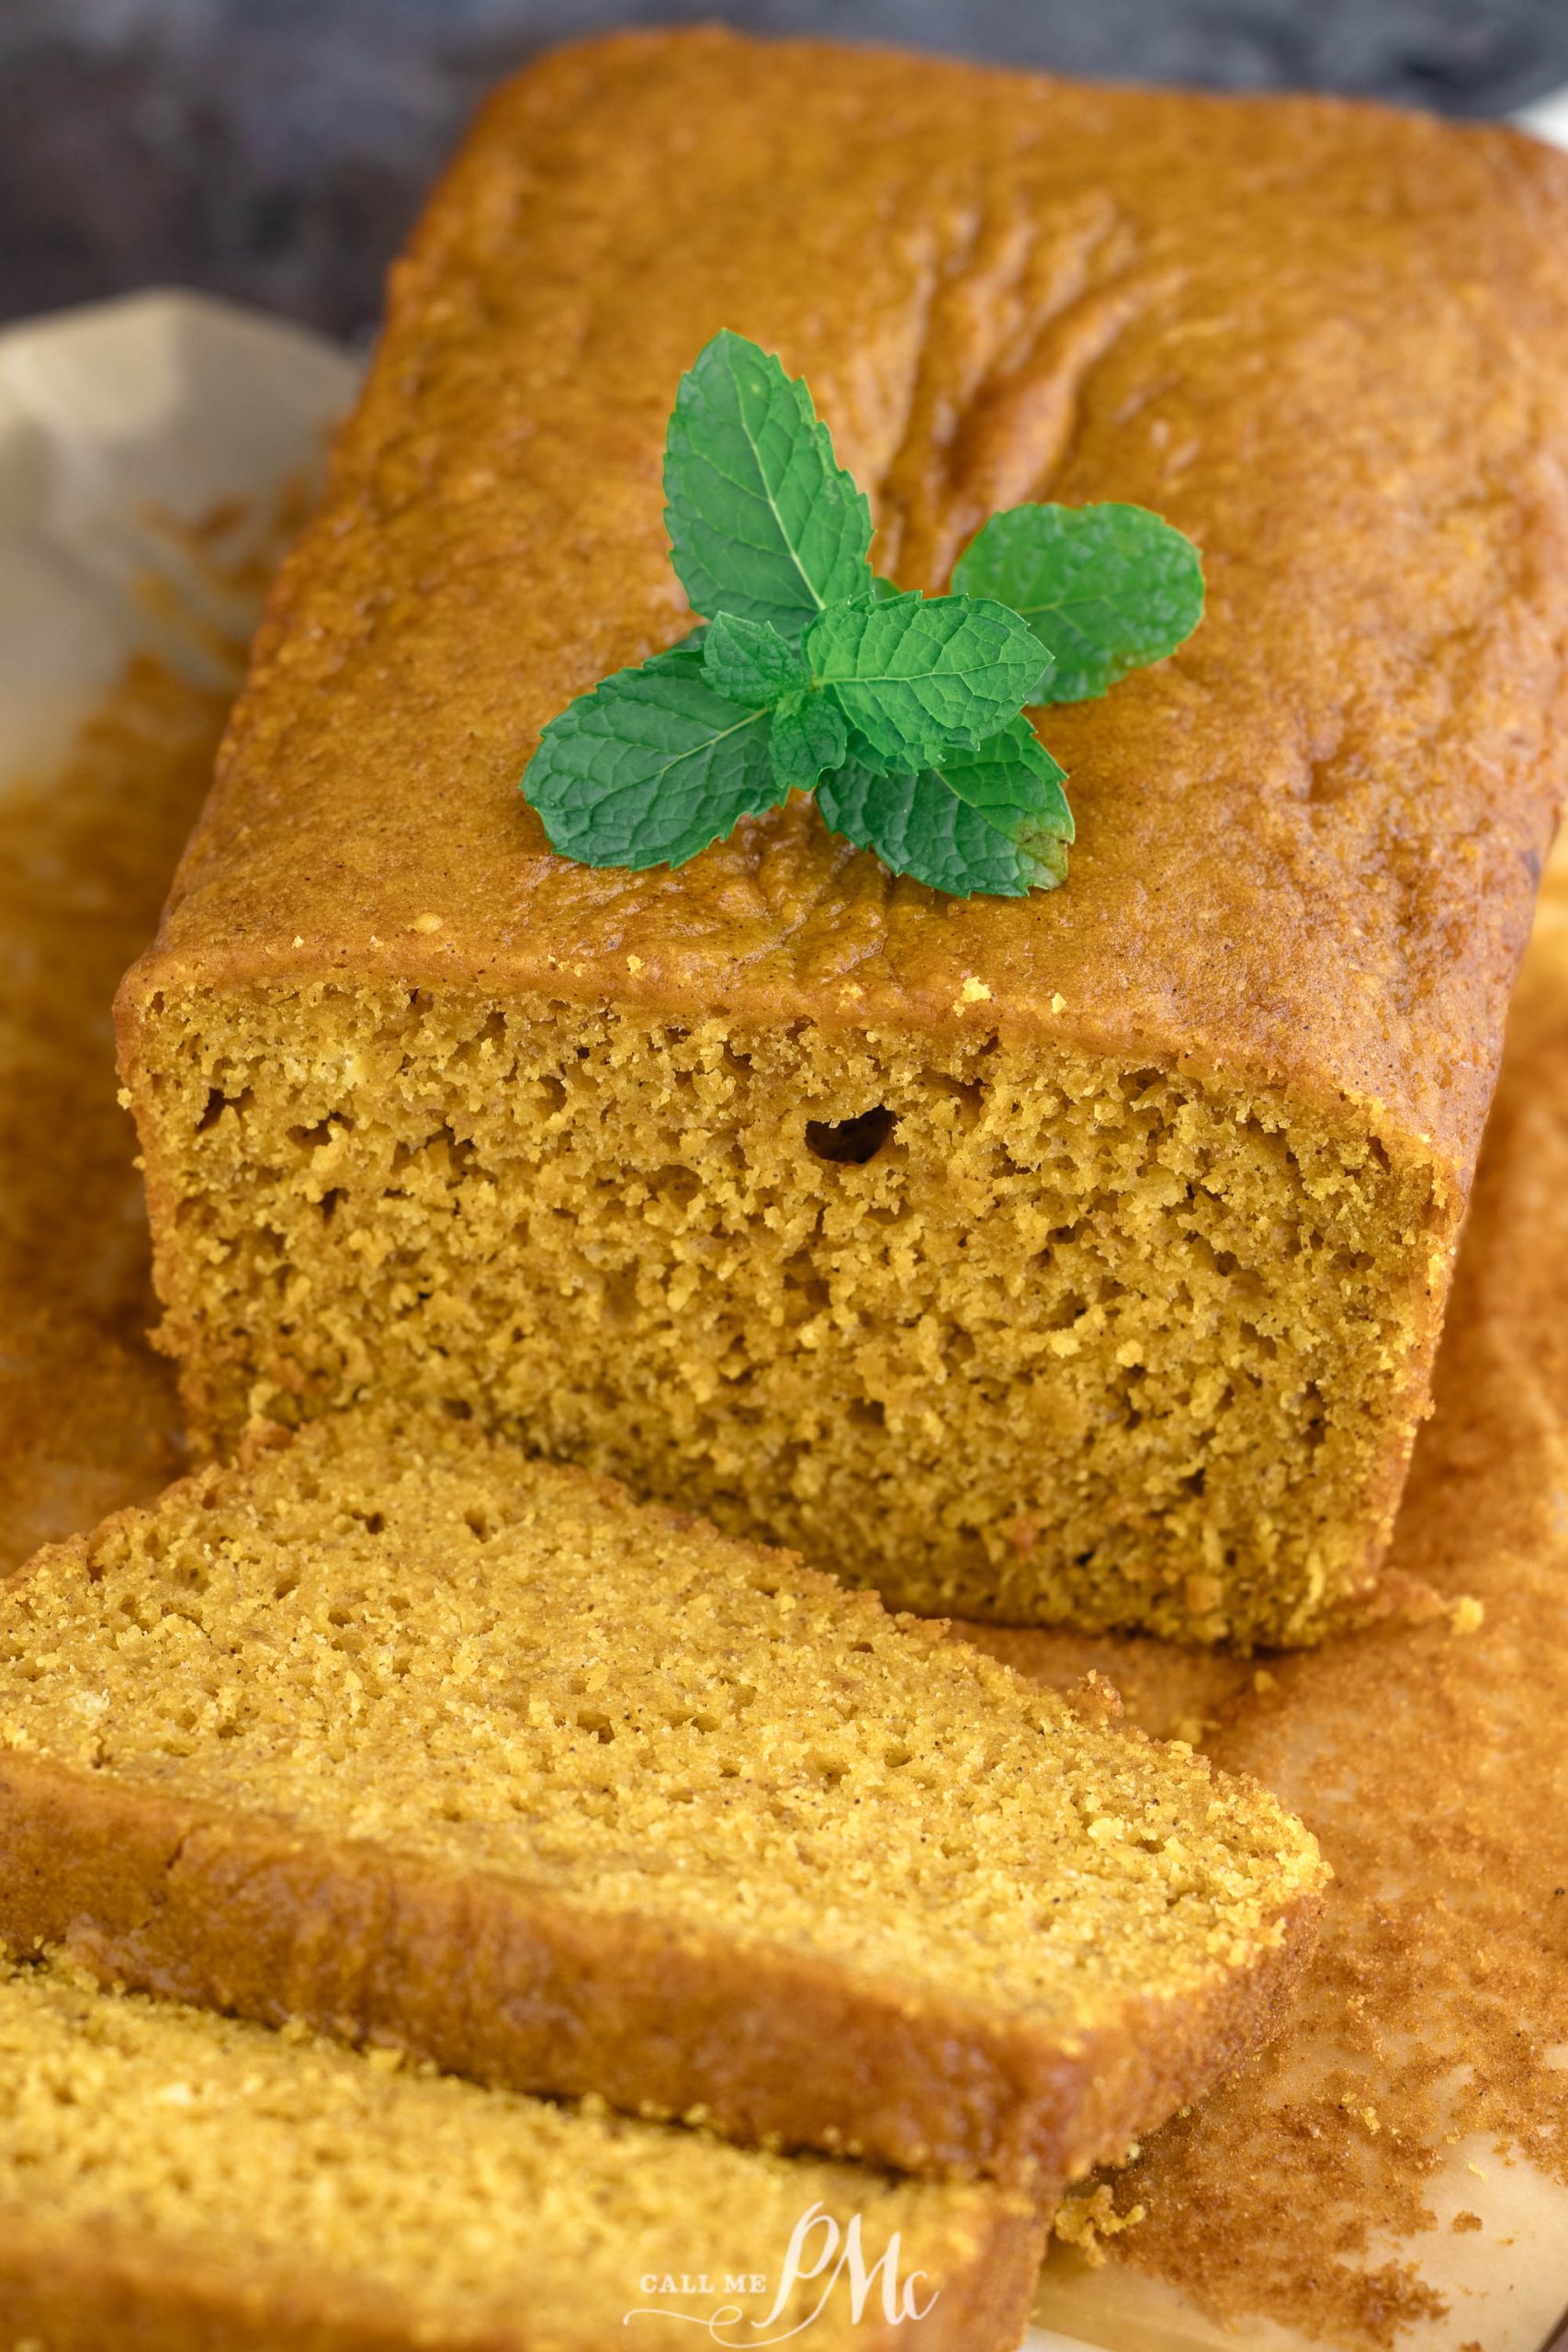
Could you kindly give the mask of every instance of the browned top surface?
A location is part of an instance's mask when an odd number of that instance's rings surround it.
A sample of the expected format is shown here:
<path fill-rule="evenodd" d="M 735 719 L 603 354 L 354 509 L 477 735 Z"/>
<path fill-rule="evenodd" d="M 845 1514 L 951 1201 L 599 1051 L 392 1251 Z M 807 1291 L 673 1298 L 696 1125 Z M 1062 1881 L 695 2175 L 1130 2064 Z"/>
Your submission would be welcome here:
<path fill-rule="evenodd" d="M 1425 1133 L 1462 1170 L 1472 1159 L 1553 795 L 1551 732 L 1568 718 L 1568 164 L 1518 137 L 1315 100 L 1228 100 L 1089 88 L 906 58 L 705 33 L 618 38 L 559 52 L 501 92 L 436 197 L 395 283 L 389 326 L 321 516 L 288 568 L 157 967 L 312 977 L 329 968 L 554 985 L 573 994 L 920 1026 L 998 1025 L 1370 1102 L 1383 1130 Z M 948 901 L 830 841 L 807 803 L 776 813 L 677 875 L 595 872 L 551 857 L 514 785 L 542 725 L 574 694 L 686 625 L 661 526 L 661 438 L 680 371 L 721 324 L 773 345 L 807 381 L 879 517 L 879 560 L 907 583 L 935 586 L 987 513 L 1031 497 L 1146 502 L 1201 543 L 1210 617 L 1176 658 L 1042 729 L 1069 769 L 1081 836 L 1067 889 L 1024 902 Z"/>

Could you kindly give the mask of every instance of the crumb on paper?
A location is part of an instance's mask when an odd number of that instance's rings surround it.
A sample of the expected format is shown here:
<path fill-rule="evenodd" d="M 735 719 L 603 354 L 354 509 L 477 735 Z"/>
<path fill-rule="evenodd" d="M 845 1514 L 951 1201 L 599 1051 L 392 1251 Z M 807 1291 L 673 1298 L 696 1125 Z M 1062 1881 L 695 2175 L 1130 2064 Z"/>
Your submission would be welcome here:
<path fill-rule="evenodd" d="M 1468 2210 L 1462 2210 L 1455 2214 L 1450 2225 L 1452 2231 L 1456 2233 L 1478 2231 L 1483 2226 L 1479 2215 Z"/>
<path fill-rule="evenodd" d="M 1076 2249 L 1092 2268 L 1101 2268 L 1107 2261 L 1103 2242 L 1136 2226 L 1145 2219 L 1145 2208 L 1138 2203 L 1123 2213 L 1116 2211 L 1110 2185 L 1102 2183 L 1088 2194 L 1066 2198 L 1054 2218 L 1053 2230 L 1056 2238 Z"/>

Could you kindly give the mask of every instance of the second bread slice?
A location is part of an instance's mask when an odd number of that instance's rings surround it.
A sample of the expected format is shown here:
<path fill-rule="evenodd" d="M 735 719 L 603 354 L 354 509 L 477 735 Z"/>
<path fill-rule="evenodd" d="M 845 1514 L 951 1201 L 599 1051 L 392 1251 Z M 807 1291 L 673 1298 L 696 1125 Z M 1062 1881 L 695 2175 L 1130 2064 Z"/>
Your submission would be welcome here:
<path fill-rule="evenodd" d="M 320 1422 L 282 1448 L 265 1443 L 36 1560 L 0 1597 L 0 1936 L 26 1946 L 62 1942 L 115 1979 L 273 2022 L 294 2018 L 491 2082 L 708 2121 L 731 2137 L 871 2155 L 916 2171 L 978 2171 L 1054 2190 L 1195 2096 L 1269 2031 L 1307 1942 L 1324 1870 L 1313 1838 L 1269 1795 L 1190 1755 L 1100 1727 L 929 1623 L 891 1616 L 877 1600 L 581 1474 L 528 1461 L 461 1422 L 365 1412 Z"/>

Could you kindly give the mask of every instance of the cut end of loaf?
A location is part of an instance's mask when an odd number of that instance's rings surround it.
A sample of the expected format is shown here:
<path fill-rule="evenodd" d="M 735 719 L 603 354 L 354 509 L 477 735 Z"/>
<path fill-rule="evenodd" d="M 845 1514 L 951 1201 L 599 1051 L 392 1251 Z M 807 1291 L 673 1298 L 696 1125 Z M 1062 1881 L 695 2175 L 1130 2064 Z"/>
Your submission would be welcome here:
<path fill-rule="evenodd" d="M 795 1024 L 774 1029 L 387 985 L 152 989 L 128 1006 L 128 1071 L 145 1151 L 167 1346 L 182 1360 L 190 1408 L 209 1432 L 230 1437 L 255 1412 L 290 1422 L 368 1395 L 467 1408 L 549 1453 L 614 1473 L 646 1496 L 688 1500 L 730 1530 L 777 1541 L 910 1609 L 1014 1623 L 1135 1626 L 1190 1639 L 1294 1645 L 1316 1640 L 1375 1576 L 1424 1396 L 1458 1210 L 1428 1164 L 1401 1159 L 1351 1115 L 1322 1121 L 1280 1093 L 980 1035 L 968 1043 Z"/>

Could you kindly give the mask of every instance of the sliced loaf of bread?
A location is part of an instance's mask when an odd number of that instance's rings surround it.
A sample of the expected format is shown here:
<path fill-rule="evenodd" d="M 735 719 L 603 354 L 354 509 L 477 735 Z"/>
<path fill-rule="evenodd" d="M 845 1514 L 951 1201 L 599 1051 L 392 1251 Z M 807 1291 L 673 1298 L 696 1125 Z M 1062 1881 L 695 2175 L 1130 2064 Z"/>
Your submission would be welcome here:
<path fill-rule="evenodd" d="M 845 2164 L 737 2150 L 706 2135 L 499 2092 L 184 2007 L 102 1991 L 63 1968 L 0 1962 L 0 2342 L 66 2352 L 687 2352 L 715 2314 L 730 2313 L 716 2341 L 776 2341 L 798 2333 L 815 2352 L 922 2346 L 922 2352 L 1011 2352 L 1024 2327 L 1043 2233 L 1035 2205 L 989 2185 L 908 2182 Z"/>
<path fill-rule="evenodd" d="M 1193 1756 L 1090 1721 L 930 1623 L 892 1616 L 878 1600 L 580 1472 L 541 1464 L 447 1416 L 398 1419 L 380 1408 L 321 1420 L 290 1443 L 261 1432 L 232 1468 L 211 1467 L 85 1538 L 44 1551 L 0 1596 L 0 1935 L 25 1950 L 61 1942 L 107 1976 L 269 2022 L 297 2019 L 490 2082 L 708 2122 L 733 2139 L 873 2157 L 915 2172 L 983 2172 L 1050 2193 L 1193 2098 L 1270 2030 L 1308 1944 L 1325 1871 L 1313 1837 L 1269 1795 Z"/>

